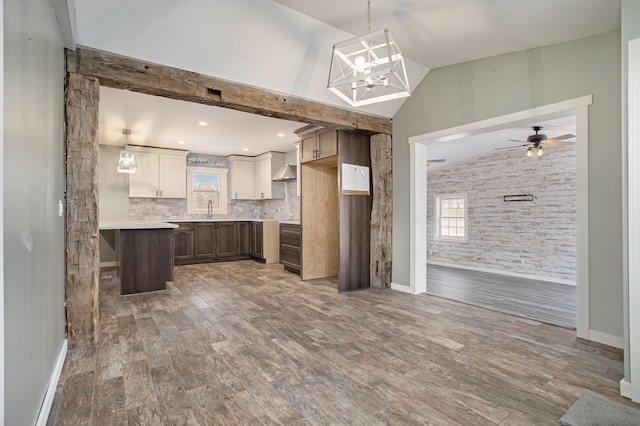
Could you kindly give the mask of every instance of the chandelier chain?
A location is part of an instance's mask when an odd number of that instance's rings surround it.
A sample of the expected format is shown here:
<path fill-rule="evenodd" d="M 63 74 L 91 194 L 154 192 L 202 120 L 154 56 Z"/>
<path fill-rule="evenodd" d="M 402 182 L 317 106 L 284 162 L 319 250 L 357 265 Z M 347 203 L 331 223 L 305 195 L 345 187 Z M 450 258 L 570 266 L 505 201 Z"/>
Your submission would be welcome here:
<path fill-rule="evenodd" d="M 367 15 L 368 29 L 368 33 L 371 33 L 371 23 L 370 12 L 370 8 L 371 0 L 367 0 Z"/>

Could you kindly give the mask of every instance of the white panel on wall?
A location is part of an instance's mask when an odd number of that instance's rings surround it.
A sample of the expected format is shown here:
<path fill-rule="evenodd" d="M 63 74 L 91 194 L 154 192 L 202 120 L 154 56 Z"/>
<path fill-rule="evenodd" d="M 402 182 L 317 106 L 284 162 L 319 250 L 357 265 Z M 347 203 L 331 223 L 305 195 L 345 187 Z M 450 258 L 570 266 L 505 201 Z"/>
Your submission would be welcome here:
<path fill-rule="evenodd" d="M 484 268 L 511 273 L 525 274 L 576 282 L 576 146 L 546 147 L 544 157 L 540 159 L 529 159 L 524 156 L 524 148 L 500 150 L 429 173 L 427 191 L 427 261 Z M 443 194 L 468 192 L 468 242 L 434 241 L 434 196 Z M 534 201 L 504 202 L 504 195 L 533 194 Z"/>

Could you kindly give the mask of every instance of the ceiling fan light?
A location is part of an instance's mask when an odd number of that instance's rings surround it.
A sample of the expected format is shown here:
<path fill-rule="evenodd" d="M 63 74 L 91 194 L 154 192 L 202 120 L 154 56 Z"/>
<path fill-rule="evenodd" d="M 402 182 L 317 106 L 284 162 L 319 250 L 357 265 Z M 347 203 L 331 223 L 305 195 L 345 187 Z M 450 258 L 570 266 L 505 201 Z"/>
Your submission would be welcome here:
<path fill-rule="evenodd" d="M 529 147 L 526 152 L 526 157 L 530 159 L 534 157 L 534 151 L 532 147 Z"/>
<path fill-rule="evenodd" d="M 542 158 L 544 155 L 544 151 L 543 147 L 540 146 L 536 148 L 536 157 L 538 158 Z"/>

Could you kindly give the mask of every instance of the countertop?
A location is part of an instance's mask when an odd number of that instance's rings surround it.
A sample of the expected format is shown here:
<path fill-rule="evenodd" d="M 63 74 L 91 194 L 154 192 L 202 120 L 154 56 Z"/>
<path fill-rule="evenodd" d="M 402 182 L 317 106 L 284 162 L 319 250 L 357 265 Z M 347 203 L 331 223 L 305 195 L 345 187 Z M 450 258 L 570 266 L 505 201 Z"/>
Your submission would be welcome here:
<path fill-rule="evenodd" d="M 299 224 L 300 222 L 299 220 L 295 221 L 287 220 L 289 221 L 283 221 L 276 219 L 258 219 L 244 218 L 222 219 L 217 219 L 213 218 L 211 219 L 186 219 L 170 220 L 166 220 L 167 222 L 176 223 L 182 223 L 205 222 L 227 222 L 231 221 L 236 222 L 271 222 L 288 223 Z"/>
<path fill-rule="evenodd" d="M 229 218 L 225 219 L 208 218 L 204 219 L 187 219 L 167 220 L 168 222 L 177 223 L 182 223 L 203 222 L 268 222 L 277 221 L 277 219 L 262 219 L 240 218 Z"/>
<path fill-rule="evenodd" d="M 172 223 L 157 221 L 129 220 L 112 220 L 110 221 L 100 221 L 99 226 L 99 230 L 138 229 L 174 229 L 179 226 Z"/>
<path fill-rule="evenodd" d="M 235 218 L 233 219 L 187 219 L 155 221 L 135 220 L 110 220 L 100 221 L 99 226 L 99 230 L 133 229 L 174 229 L 178 227 L 177 223 L 210 222 L 277 222 L 287 224 L 300 224 L 300 220 L 287 220 L 265 219 Z"/>

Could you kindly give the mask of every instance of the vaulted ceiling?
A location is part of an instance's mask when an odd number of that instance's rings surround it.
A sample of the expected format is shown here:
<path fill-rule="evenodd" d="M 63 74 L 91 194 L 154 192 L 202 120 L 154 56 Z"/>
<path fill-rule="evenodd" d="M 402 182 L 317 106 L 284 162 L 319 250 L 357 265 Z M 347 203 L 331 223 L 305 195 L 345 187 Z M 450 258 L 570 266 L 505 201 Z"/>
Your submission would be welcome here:
<path fill-rule="evenodd" d="M 75 0 L 78 44 L 306 98 L 343 107 L 348 106 L 326 89 L 332 44 L 367 32 L 367 1 L 325 0 L 321 1 L 295 0 L 110 0 Z M 371 0 L 371 29 L 387 26 L 405 55 L 412 89 L 418 85 L 430 69 L 489 56 L 582 38 L 619 28 L 620 4 L 617 0 Z M 136 135 L 136 115 L 113 99 L 116 111 L 105 111 L 105 116 L 120 118 L 100 124 L 112 129 L 104 135 L 101 131 L 101 143 L 122 143 L 120 128 L 129 126 Z M 151 109 L 146 118 L 152 121 L 157 135 L 177 135 L 178 140 L 195 141 L 221 139 L 213 133 L 204 137 L 201 129 L 193 130 L 191 121 L 187 120 L 180 132 L 174 119 L 171 124 L 161 116 L 149 118 Z M 364 112 L 393 117 L 405 100 L 397 100 L 360 108 Z M 203 152 L 202 143 L 185 148 Z M 205 148 L 214 153 L 216 146 L 210 143 Z M 298 124 L 289 122 L 289 130 Z"/>

